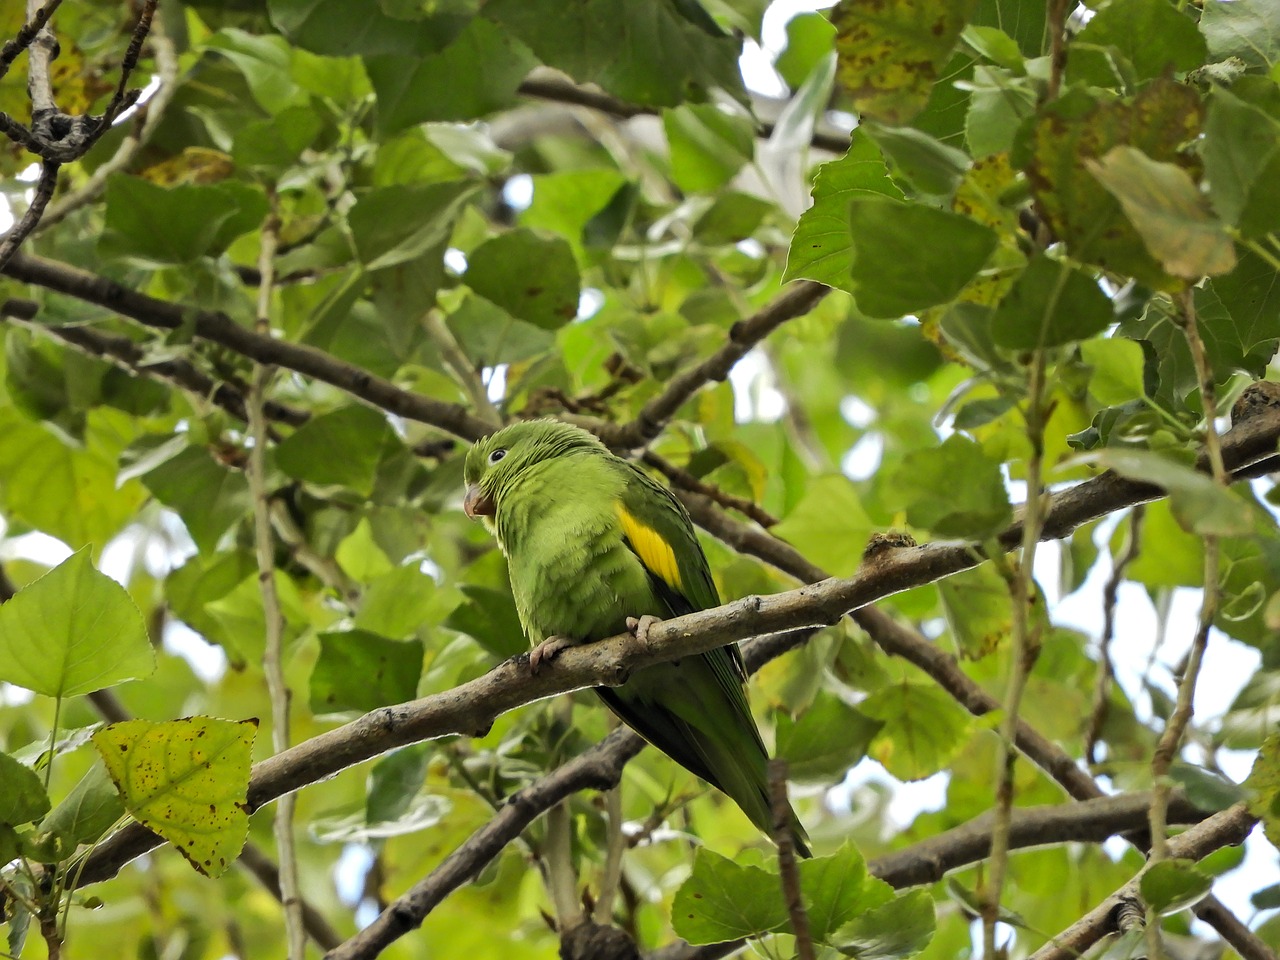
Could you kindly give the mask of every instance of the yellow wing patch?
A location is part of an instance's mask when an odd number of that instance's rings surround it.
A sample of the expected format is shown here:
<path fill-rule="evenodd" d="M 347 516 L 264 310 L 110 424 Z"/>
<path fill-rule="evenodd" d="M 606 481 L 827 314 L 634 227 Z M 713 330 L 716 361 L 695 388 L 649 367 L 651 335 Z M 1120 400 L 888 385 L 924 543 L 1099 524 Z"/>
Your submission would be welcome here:
<path fill-rule="evenodd" d="M 677 561 L 672 547 L 657 531 L 641 522 L 626 510 L 622 503 L 617 502 L 617 511 L 625 535 L 634 551 L 639 557 L 646 568 L 676 591 L 683 593 L 683 588 Z"/>

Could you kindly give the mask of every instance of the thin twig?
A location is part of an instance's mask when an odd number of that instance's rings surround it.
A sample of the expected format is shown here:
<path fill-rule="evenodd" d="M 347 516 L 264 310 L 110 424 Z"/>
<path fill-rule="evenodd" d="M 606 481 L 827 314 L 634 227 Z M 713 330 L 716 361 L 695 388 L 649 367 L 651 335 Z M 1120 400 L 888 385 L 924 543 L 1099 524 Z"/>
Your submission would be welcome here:
<path fill-rule="evenodd" d="M 48 159 L 41 162 L 41 171 L 32 200 L 22 217 L 0 240 L 0 270 L 8 263 L 24 240 L 35 228 L 40 221 L 51 198 L 56 189 L 60 164 Z"/>
<path fill-rule="evenodd" d="M 768 762 L 768 778 L 773 819 L 773 837 L 777 847 L 782 892 L 795 940 L 796 955 L 801 960 L 815 960 L 816 956 L 807 914 L 803 903 L 791 825 L 791 810 L 787 796 L 787 761 L 774 758 Z"/>
<path fill-rule="evenodd" d="M 138 61 L 144 41 L 150 32 L 158 0 L 145 0 L 121 64 L 120 77 L 117 88 L 91 136 L 90 144 L 103 134 L 111 125 L 116 117 L 133 102 L 138 98 L 136 91 L 131 99 L 127 88 L 129 79 Z"/>
<path fill-rule="evenodd" d="M 631 448 L 644 446 L 657 437 L 683 404 L 707 383 L 724 380 L 735 364 L 758 343 L 784 322 L 807 314 L 830 292 L 830 288 L 816 282 L 805 280 L 791 285 L 752 316 L 735 324 L 730 330 L 728 342 L 715 353 L 702 362 L 677 374 L 668 381 L 660 394 L 644 405 L 634 420 L 627 424 L 602 431 L 601 438 L 613 448 Z"/>
<path fill-rule="evenodd" d="M 6 75 L 10 67 L 19 54 L 30 46 L 39 32 L 43 29 L 63 0 L 50 0 L 28 15 L 28 20 L 13 38 L 6 41 L 0 49 L 0 78 Z"/>
<path fill-rule="evenodd" d="M 1103 727 L 1109 712 L 1110 692 L 1115 673 L 1109 649 L 1114 638 L 1118 593 L 1128 567 L 1139 555 L 1141 547 L 1141 528 L 1145 510 L 1141 505 L 1131 511 L 1123 545 L 1119 553 L 1114 557 L 1111 571 L 1103 590 L 1104 623 L 1099 643 L 1098 670 L 1093 696 L 1093 703 L 1086 731 L 1084 754 L 1087 763 L 1093 765 L 1099 762 L 1097 753 Z"/>
<path fill-rule="evenodd" d="M 722 506 L 742 513 L 763 527 L 767 528 L 779 523 L 778 519 L 753 501 L 727 492 L 718 487 L 704 482 L 687 470 L 679 467 L 650 450 L 646 450 L 640 458 L 643 463 L 659 471 L 675 486 L 707 497 Z"/>
<path fill-rule="evenodd" d="M 168 106 L 177 90 L 178 61 L 174 44 L 164 31 L 162 21 L 153 21 L 150 28 L 150 37 L 159 85 L 152 97 L 139 108 L 137 120 L 132 132 L 121 142 L 114 155 L 94 169 L 86 181 L 51 205 L 42 218 L 38 232 L 44 231 L 60 222 L 73 212 L 94 201 L 103 191 L 109 178 L 117 172 L 126 168 L 148 142 L 163 118 Z"/>
<path fill-rule="evenodd" d="M 263 666 L 271 704 L 273 753 L 280 754 L 290 747 L 290 692 L 284 672 L 283 657 L 284 620 L 276 587 L 270 496 L 266 478 L 266 450 L 269 440 L 263 401 L 274 371 L 270 366 L 256 364 L 246 404 L 252 443 L 248 461 L 247 474 L 253 505 L 255 544 L 266 637 Z M 289 960 L 305 960 L 306 942 L 293 833 L 294 795 L 282 796 L 275 808 L 274 827 L 279 863 L 280 898 L 284 911 Z M 275 248 L 280 225 L 273 192 L 270 211 L 262 229 L 259 266 L 264 278 L 258 292 L 256 329 L 259 336 L 269 336 Z"/>

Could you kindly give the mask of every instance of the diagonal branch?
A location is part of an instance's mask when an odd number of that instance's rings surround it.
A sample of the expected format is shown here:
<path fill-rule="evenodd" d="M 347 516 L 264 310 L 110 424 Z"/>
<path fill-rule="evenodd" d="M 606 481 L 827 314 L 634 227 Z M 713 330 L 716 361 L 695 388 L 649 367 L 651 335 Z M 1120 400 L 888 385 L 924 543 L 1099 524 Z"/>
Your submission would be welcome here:
<path fill-rule="evenodd" d="M 224 314 L 179 306 L 143 294 L 108 279 L 61 262 L 19 253 L 3 269 L 3 274 L 101 306 L 150 327 L 172 331 L 190 323 L 197 337 L 220 344 L 259 363 L 283 367 L 320 379 L 374 406 L 413 420 L 432 424 L 471 441 L 491 431 L 488 423 L 472 415 L 466 407 L 411 393 L 378 376 L 312 347 L 263 336 L 242 326 Z"/>
<path fill-rule="evenodd" d="M 658 436 L 680 407 L 708 382 L 724 380 L 737 362 L 770 333 L 785 322 L 808 313 L 830 292 L 830 288 L 813 281 L 804 280 L 790 286 L 752 316 L 735 324 L 730 330 L 728 342 L 714 354 L 695 366 L 681 372 L 668 381 L 662 392 L 643 406 L 633 421 L 625 425 L 599 430 L 600 438 L 611 447 L 627 449 L 646 445 Z"/>
<path fill-rule="evenodd" d="M 1125 899 L 1140 899 L 1139 882 L 1144 870 L 1031 956 L 1033 960 L 1074 960 L 1114 929 L 1113 917 L 1117 906 Z M 1222 847 L 1242 843 L 1257 821 L 1243 802 L 1205 820 L 1169 841 L 1169 856 L 1197 860 Z"/>

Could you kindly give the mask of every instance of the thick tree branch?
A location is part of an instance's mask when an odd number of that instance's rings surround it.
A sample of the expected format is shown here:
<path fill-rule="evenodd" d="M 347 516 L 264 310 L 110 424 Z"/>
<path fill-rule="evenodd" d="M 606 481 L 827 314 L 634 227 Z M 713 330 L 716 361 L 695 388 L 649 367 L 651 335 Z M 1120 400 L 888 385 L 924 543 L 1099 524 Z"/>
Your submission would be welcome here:
<path fill-rule="evenodd" d="M 1115 930 L 1114 917 L 1116 907 L 1127 898 L 1140 898 L 1139 885 L 1143 870 L 1134 878 L 1032 955 L 1032 960 L 1075 960 L 1102 938 Z M 1244 804 L 1240 803 L 1205 820 L 1169 841 L 1170 857 L 1197 860 L 1222 847 L 1242 843 L 1257 821 Z"/>

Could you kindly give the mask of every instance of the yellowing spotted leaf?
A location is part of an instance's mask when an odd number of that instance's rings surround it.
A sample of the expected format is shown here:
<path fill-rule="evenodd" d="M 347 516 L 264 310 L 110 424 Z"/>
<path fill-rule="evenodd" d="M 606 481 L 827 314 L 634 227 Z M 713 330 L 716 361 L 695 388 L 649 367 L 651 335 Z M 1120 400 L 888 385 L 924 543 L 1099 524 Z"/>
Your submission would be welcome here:
<path fill-rule="evenodd" d="M 925 106 L 939 71 L 948 58 L 975 5 L 974 0 L 840 0 L 830 17 L 837 29 L 837 81 L 850 94 L 860 115 L 893 124 L 906 123 Z"/>
<path fill-rule="evenodd" d="M 175 846 L 197 871 L 211 877 L 220 876 L 240 854 L 249 829 L 246 799 L 252 747 L 258 724 L 257 719 L 235 722 L 202 716 L 163 722 L 131 720 L 107 726 L 92 737 L 130 815 Z"/>

